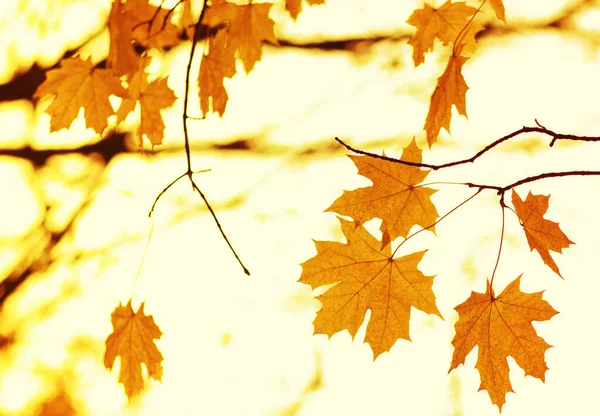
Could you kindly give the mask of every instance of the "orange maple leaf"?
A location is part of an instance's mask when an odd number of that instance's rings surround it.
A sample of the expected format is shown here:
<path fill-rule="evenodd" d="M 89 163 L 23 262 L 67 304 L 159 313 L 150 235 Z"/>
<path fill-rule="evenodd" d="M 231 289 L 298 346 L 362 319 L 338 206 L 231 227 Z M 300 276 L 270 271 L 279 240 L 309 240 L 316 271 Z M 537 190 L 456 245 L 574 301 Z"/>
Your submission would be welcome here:
<path fill-rule="evenodd" d="M 544 358 L 545 351 L 551 346 L 538 336 L 531 321 L 546 321 L 558 313 L 541 297 L 543 292 L 525 293 L 520 291 L 520 275 L 505 288 L 497 298 L 488 280 L 486 294 L 473 292 L 467 300 L 455 308 L 460 317 L 455 325 L 456 333 L 452 341 L 454 348 L 450 371 L 463 364 L 466 357 L 474 347 L 478 345 L 478 358 L 476 366 L 480 374 L 481 382 L 479 390 L 487 390 L 493 404 L 497 404 L 500 410 L 505 402 L 506 393 L 513 392 L 509 377 L 508 356 L 512 356 L 520 367 L 524 369 L 525 374 L 544 380 L 547 367 Z"/>
<path fill-rule="evenodd" d="M 49 94 L 55 94 L 54 102 L 45 110 L 51 117 L 50 128 L 51 132 L 57 131 L 63 128 L 69 128 L 73 121 L 77 116 L 81 107 L 83 107 L 87 127 L 93 129 L 100 135 L 108 125 L 107 118 L 115 113 L 108 99 L 110 95 L 126 97 L 127 93 L 118 78 L 114 76 L 110 70 L 95 68 L 90 58 L 84 61 L 79 56 L 60 60 L 60 68 L 47 71 L 45 81 L 38 87 L 33 96 L 36 99 Z"/>
<path fill-rule="evenodd" d="M 434 39 L 437 38 L 445 45 L 455 41 L 462 30 L 460 43 L 464 44 L 464 53 L 471 52 L 475 49 L 476 43 L 475 36 L 479 31 L 483 30 L 483 26 L 476 22 L 469 23 L 470 19 L 477 10 L 463 2 L 451 3 L 448 1 L 438 8 L 434 8 L 427 4 L 421 9 L 416 9 L 406 22 L 416 27 L 417 31 L 411 38 L 408 43 L 413 46 L 413 57 L 414 65 L 418 66 L 424 62 L 424 54 L 433 49 Z M 468 29 L 462 29 L 469 25 Z"/>
<path fill-rule="evenodd" d="M 111 371 L 117 356 L 121 357 L 119 382 L 124 383 L 126 395 L 130 399 L 143 389 L 142 369 L 141 364 L 145 364 L 148 370 L 149 377 L 161 382 L 163 370 L 162 365 L 163 357 L 153 340 L 160 339 L 162 333 L 151 315 L 144 315 L 144 303 L 141 304 L 137 312 L 133 311 L 130 300 L 126 306 L 119 305 L 112 313 L 111 318 L 113 331 L 105 340 L 106 348 L 104 359 L 104 366 Z"/>
<path fill-rule="evenodd" d="M 437 85 L 431 98 L 430 104 L 424 127 L 427 134 L 427 140 L 430 147 L 435 142 L 442 127 L 450 133 L 451 109 L 454 104 L 459 114 L 467 116 L 466 109 L 466 92 L 468 87 L 461 73 L 463 64 L 467 61 L 466 57 L 453 54 L 450 59 L 444 73 L 438 79 Z"/>
<path fill-rule="evenodd" d="M 358 226 L 375 217 L 382 219 L 381 230 L 383 234 L 383 247 L 398 237 L 406 237 L 413 226 L 430 227 L 431 231 L 435 232 L 434 224 L 438 216 L 436 209 L 430 198 L 437 190 L 417 185 L 423 182 L 429 171 L 413 166 L 404 165 L 370 157 L 349 155 L 350 159 L 355 163 L 359 174 L 369 179 L 373 182 L 372 186 L 344 192 L 326 211 L 334 212 L 352 217 Z M 418 147 L 414 139 L 403 151 L 401 159 L 410 162 L 420 163 L 422 159 L 422 151 Z"/>
<path fill-rule="evenodd" d="M 292 19 L 296 20 L 298 15 L 302 10 L 302 0 L 286 0 L 285 8 L 291 15 Z M 325 0 L 306 0 L 308 4 L 312 5 L 316 5 L 325 4 Z"/>
<path fill-rule="evenodd" d="M 231 78 L 236 73 L 235 66 L 235 50 L 227 44 L 228 37 L 225 30 L 219 30 L 215 36 L 210 38 L 208 45 L 209 50 L 208 54 L 203 55 L 200 67 L 198 82 L 199 88 L 201 110 L 205 114 L 210 110 L 212 105 L 212 111 L 219 113 L 222 116 L 225 110 L 228 99 L 228 95 L 223 83 L 225 77 Z"/>
<path fill-rule="evenodd" d="M 277 45 L 278 43 L 273 30 L 274 21 L 268 16 L 273 3 L 257 3 L 245 5 L 238 5 L 223 1 L 215 1 L 206 11 L 202 22 L 212 28 L 216 27 L 228 21 L 228 45 L 235 50 L 242 61 L 246 71 L 248 73 L 253 69 L 256 62 L 261 59 L 262 53 L 262 45 L 264 41 Z"/>
<path fill-rule="evenodd" d="M 392 347 L 398 338 L 410 340 L 409 331 L 410 310 L 411 306 L 430 314 L 434 314 L 442 317 L 435 303 L 435 296 L 432 290 L 433 276 L 425 276 L 417 267 L 426 251 L 417 252 L 398 258 L 392 258 L 390 245 L 380 251 L 380 243 L 362 226 L 358 227 L 352 222 L 339 218 L 347 243 L 324 241 L 315 241 L 318 254 L 301 265 L 303 270 L 299 281 L 311 285 L 313 289 L 325 285 L 336 284 L 317 298 L 322 304 L 322 309 L 318 311 L 314 324 L 315 333 L 326 334 L 330 336 L 347 328 L 353 339 L 364 319 L 367 309 L 371 309 L 371 316 L 367 327 L 365 340 L 372 348 L 375 358 Z"/>
<path fill-rule="evenodd" d="M 176 99 L 174 92 L 168 86 L 168 82 L 167 78 L 159 78 L 149 83 L 145 70 L 150 60 L 149 56 L 144 56 L 139 61 L 138 71 L 130 78 L 128 92 L 129 96 L 123 100 L 117 112 L 118 123 L 124 120 L 129 113 L 134 110 L 139 100 L 141 110 L 140 113 L 140 123 L 138 129 L 138 142 L 140 147 L 142 147 L 144 133 L 148 138 L 153 146 L 161 144 L 163 139 L 165 126 L 161 115 L 160 110 L 172 106 Z"/>
<path fill-rule="evenodd" d="M 506 22 L 505 17 L 505 9 L 503 4 L 503 0 L 490 0 L 490 2 L 496 14 L 497 18 L 505 22 Z"/>
<path fill-rule="evenodd" d="M 115 73 L 119 75 L 130 74 L 135 72 L 137 68 L 139 58 L 131 42 L 132 36 L 131 31 L 131 27 L 127 27 L 126 21 L 123 17 L 124 7 L 120 0 L 115 0 L 112 5 L 108 23 L 110 39 L 109 53 L 107 59 L 107 68 L 112 68 Z"/>
<path fill-rule="evenodd" d="M 549 250 L 562 253 L 562 248 L 566 248 L 573 243 L 560 228 L 558 223 L 543 218 L 548 208 L 549 195 L 533 195 L 530 191 L 525 200 L 523 202 L 513 188 L 512 197 L 512 202 L 518 217 L 523 227 L 531 250 L 536 249 L 542 258 L 545 264 L 547 265 L 562 278 L 558 267 L 551 256 Z"/>

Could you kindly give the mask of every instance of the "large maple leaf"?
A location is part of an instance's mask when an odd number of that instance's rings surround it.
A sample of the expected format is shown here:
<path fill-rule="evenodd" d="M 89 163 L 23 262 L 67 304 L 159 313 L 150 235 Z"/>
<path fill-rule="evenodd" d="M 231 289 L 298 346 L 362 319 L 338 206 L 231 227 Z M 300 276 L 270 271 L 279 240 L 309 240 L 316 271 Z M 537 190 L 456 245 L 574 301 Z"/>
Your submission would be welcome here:
<path fill-rule="evenodd" d="M 117 356 L 121 356 L 119 382 L 124 383 L 126 394 L 130 399 L 143 389 L 143 381 L 141 363 L 145 364 L 147 368 L 149 377 L 161 382 L 163 370 L 162 365 L 163 358 L 153 339 L 160 339 L 162 333 L 151 315 L 144 315 L 144 303 L 141 304 L 137 312 L 133 312 L 130 300 L 126 306 L 119 305 L 113 312 L 111 316 L 113 331 L 105 340 L 106 348 L 104 359 L 104 364 L 107 369 L 112 369 Z"/>
<path fill-rule="evenodd" d="M 302 0 L 286 0 L 285 5 L 286 10 L 289 12 L 292 19 L 296 20 L 298 15 L 302 10 Z M 306 0 L 309 5 L 325 4 L 325 0 Z"/>
<path fill-rule="evenodd" d="M 455 325 L 456 333 L 452 341 L 454 348 L 450 371 L 463 364 L 466 357 L 474 347 L 478 345 L 478 357 L 476 365 L 481 377 L 481 384 L 479 390 L 487 390 L 493 404 L 497 404 L 500 410 L 505 402 L 506 393 L 513 392 L 509 377 L 508 356 L 512 356 L 520 367 L 524 369 L 525 374 L 544 380 L 547 367 L 544 357 L 545 351 L 551 346 L 538 336 L 531 321 L 546 321 L 558 313 L 542 297 L 543 292 L 525 293 L 520 291 L 520 275 L 505 288 L 500 295 L 496 296 L 488 280 L 486 294 L 473 292 L 466 301 L 455 308 L 460 317 Z"/>
<path fill-rule="evenodd" d="M 174 92 L 169 88 L 167 78 L 160 78 L 149 82 L 145 70 L 150 60 L 146 55 L 139 60 L 139 64 L 137 72 L 129 79 L 128 97 L 123 100 L 117 113 L 118 122 L 124 121 L 128 113 L 134 110 L 138 101 L 140 104 L 140 123 L 138 129 L 138 141 L 140 148 L 142 146 L 143 135 L 146 135 L 151 142 L 152 146 L 161 144 L 163 139 L 165 126 L 161 115 L 160 110 L 172 106 L 176 99 Z"/>
<path fill-rule="evenodd" d="M 435 232 L 434 224 L 438 216 L 436 209 L 430 198 L 436 190 L 418 185 L 425 179 L 429 172 L 418 167 L 400 164 L 370 157 L 349 155 L 358 169 L 359 174 L 369 179 L 373 182 L 372 186 L 344 192 L 326 211 L 334 212 L 352 217 L 358 226 L 373 218 L 382 218 L 382 223 L 380 228 L 383 234 L 383 242 L 384 246 L 398 237 L 406 237 L 413 226 L 430 227 L 431 231 Z M 414 139 L 403 151 L 401 159 L 410 162 L 420 163 L 422 159 L 422 151 L 418 147 Z"/>
<path fill-rule="evenodd" d="M 36 99 L 46 95 L 52 94 L 56 96 L 46 111 L 51 117 L 50 132 L 57 131 L 63 128 L 69 128 L 73 121 L 77 116 L 81 107 L 84 107 L 84 114 L 87 127 L 94 129 L 97 133 L 101 134 L 108 124 L 107 120 L 109 116 L 113 115 L 114 111 L 108 99 L 110 95 L 122 97 L 127 97 L 127 92 L 122 86 L 120 80 L 112 74 L 111 70 L 95 68 L 90 59 L 82 60 L 79 56 L 60 60 L 60 68 L 47 71 L 45 81 L 38 87 L 33 96 Z"/>
<path fill-rule="evenodd" d="M 464 52 L 472 52 L 476 44 L 475 36 L 479 31 L 483 30 L 483 26 L 476 22 L 469 23 L 470 19 L 477 10 L 463 2 L 450 3 L 449 1 L 438 8 L 434 8 L 427 4 L 421 9 L 416 9 L 406 22 L 416 27 L 417 31 L 411 38 L 408 43 L 413 46 L 413 57 L 414 65 L 418 66 L 424 62 L 424 54 L 433 49 L 434 39 L 437 38 L 445 45 L 455 41 L 461 31 L 469 24 L 469 27 L 462 33 L 460 43 L 464 44 Z"/>
<path fill-rule="evenodd" d="M 433 276 L 425 276 L 417 267 L 426 251 L 417 252 L 398 258 L 392 258 L 390 245 L 380 251 L 380 243 L 362 226 L 358 227 L 352 222 L 339 218 L 347 243 L 324 241 L 316 241 L 317 255 L 302 264 L 302 274 L 299 281 L 310 285 L 314 288 L 331 284 L 336 284 L 317 298 L 322 304 L 322 309 L 318 311 L 314 324 L 315 333 L 326 334 L 330 336 L 346 328 L 354 338 L 364 319 L 368 308 L 372 312 L 366 331 L 365 341 L 370 344 L 375 357 L 390 349 L 399 338 L 410 340 L 409 331 L 410 310 L 411 306 L 430 314 L 441 316 L 435 302 L 435 296 L 432 290 Z"/>
<path fill-rule="evenodd" d="M 545 264 L 549 266 L 552 270 L 562 277 L 558 267 L 551 256 L 549 250 L 562 253 L 562 248 L 566 248 L 573 244 L 560 228 L 558 223 L 543 218 L 548 208 L 549 195 L 533 195 L 530 191 L 524 202 L 513 189 L 512 196 L 512 202 L 518 217 L 522 224 L 524 230 L 531 250 L 536 249 L 542 258 Z"/>
<path fill-rule="evenodd" d="M 247 74 L 253 69 L 256 62 L 262 58 L 262 44 L 266 41 L 276 45 L 278 44 L 273 28 L 275 22 L 268 16 L 273 3 L 256 3 L 245 5 L 238 5 L 224 1 L 214 1 L 212 5 L 207 8 L 203 22 L 210 27 L 216 27 L 226 22 L 228 23 L 228 45 L 235 50 L 242 61 Z"/>
<path fill-rule="evenodd" d="M 225 30 L 219 30 L 215 36 L 210 38 L 208 45 L 208 54 L 203 55 L 200 67 L 198 80 L 201 110 L 205 114 L 211 109 L 222 116 L 225 110 L 228 99 L 228 95 L 223 82 L 225 77 L 231 78 L 236 73 L 235 66 L 235 51 L 228 43 L 228 37 Z"/>
<path fill-rule="evenodd" d="M 437 139 L 439 132 L 442 127 L 450 133 L 450 124 L 452 112 L 452 105 L 456 106 L 459 114 L 467 116 L 466 109 L 466 94 L 468 87 L 461 73 L 463 64 L 467 61 L 466 57 L 453 54 L 450 59 L 444 72 L 438 80 L 437 85 L 431 98 L 430 104 L 424 127 L 426 131 L 428 143 L 430 147 Z"/>

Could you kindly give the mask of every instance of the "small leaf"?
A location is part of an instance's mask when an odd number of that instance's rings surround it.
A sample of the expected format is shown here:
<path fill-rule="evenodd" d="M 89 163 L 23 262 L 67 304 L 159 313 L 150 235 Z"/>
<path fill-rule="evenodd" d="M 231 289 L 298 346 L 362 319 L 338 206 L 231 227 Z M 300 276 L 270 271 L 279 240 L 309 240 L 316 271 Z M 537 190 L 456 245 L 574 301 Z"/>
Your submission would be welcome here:
<path fill-rule="evenodd" d="M 228 37 L 225 30 L 219 30 L 215 36 L 210 38 L 208 44 L 209 52 L 202 57 L 198 79 L 201 111 L 205 114 L 210 111 L 212 103 L 212 111 L 217 113 L 222 116 L 225 110 L 228 99 L 228 95 L 223 82 L 224 78 L 232 78 L 235 74 L 235 50 L 227 44 Z"/>
<path fill-rule="evenodd" d="M 439 132 L 442 127 L 450 132 L 451 111 L 453 104 L 457 109 L 459 114 L 466 116 L 466 94 L 468 87 L 461 73 L 463 64 L 469 59 L 462 56 L 458 56 L 453 54 L 450 59 L 444 72 L 438 80 L 437 86 L 432 95 L 429 108 L 424 127 L 427 134 L 427 140 L 430 147 L 437 139 Z"/>
<path fill-rule="evenodd" d="M 302 10 L 302 0 L 286 0 L 285 8 L 290 14 L 293 20 L 296 20 L 298 15 Z M 325 0 L 307 0 L 307 3 L 311 5 L 318 5 L 325 4 Z"/>
<path fill-rule="evenodd" d="M 133 311 L 130 300 L 126 306 L 119 305 L 113 312 L 111 316 L 113 331 L 105 341 L 106 347 L 104 359 L 104 366 L 111 371 L 117 356 L 121 357 L 119 381 L 125 386 L 125 391 L 129 400 L 143 389 L 142 369 L 141 364 L 145 364 L 148 370 L 149 377 L 161 382 L 163 370 L 162 365 L 163 357 L 153 340 L 160 339 L 162 333 L 151 315 L 144 315 L 144 303 L 141 304 L 137 312 Z"/>
<path fill-rule="evenodd" d="M 547 265 L 562 278 L 558 267 L 553 259 L 550 255 L 549 250 L 562 253 L 562 248 L 566 248 L 573 244 L 560 228 L 558 223 L 543 218 L 548 208 L 549 195 L 533 195 L 530 191 L 525 200 L 523 202 L 513 188 L 512 197 L 513 205 L 523 227 L 531 250 L 536 249 L 542 258 L 545 264 Z"/>

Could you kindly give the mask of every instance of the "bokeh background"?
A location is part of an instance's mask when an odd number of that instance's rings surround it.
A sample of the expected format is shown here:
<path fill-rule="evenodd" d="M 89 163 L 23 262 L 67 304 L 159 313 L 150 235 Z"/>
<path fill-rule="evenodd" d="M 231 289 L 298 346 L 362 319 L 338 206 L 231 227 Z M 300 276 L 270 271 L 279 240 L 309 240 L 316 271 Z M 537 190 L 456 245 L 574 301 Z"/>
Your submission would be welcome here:
<path fill-rule="evenodd" d="M 327 6 L 307 7 L 294 23 L 278 2 L 272 12 L 281 46 L 265 46 L 263 59 L 248 77 L 238 74 L 226 83 L 230 99 L 225 116 L 190 122 L 194 169 L 211 169 L 196 176 L 231 241 L 252 275 L 245 276 L 226 246 L 203 203 L 184 180 L 177 184 L 158 203 L 153 223 L 147 214 L 157 194 L 185 169 L 181 121 L 182 99 L 163 113 L 166 125 L 165 145 L 140 155 L 133 135 L 136 119 L 100 137 L 84 127 L 82 115 L 69 130 L 49 134 L 48 101 L 31 102 L 32 93 L 62 57 L 79 54 L 100 63 L 107 57 L 109 0 L 3 0 L 0 15 L 0 415 L 379 415 L 485 416 L 499 414 L 485 391 L 480 392 L 475 350 L 463 365 L 448 375 L 456 307 L 473 291 L 484 291 L 498 252 L 501 218 L 497 195 L 486 192 L 437 225 L 437 237 L 425 232 L 405 245 L 399 254 L 428 249 L 421 266 L 425 274 L 436 275 L 434 289 L 444 320 L 412 310 L 411 342 L 400 340 L 374 362 L 370 347 L 363 343 L 364 325 L 354 341 L 346 331 L 331 337 L 313 335 L 312 321 L 319 306 L 309 287 L 298 283 L 302 263 L 316 253 L 312 239 L 344 241 L 334 214 L 322 212 L 345 190 L 368 185 L 332 137 L 338 136 L 357 147 L 398 157 L 414 135 L 421 147 L 427 146 L 422 128 L 433 88 L 449 54 L 439 43 L 423 65 L 414 70 L 408 39 L 414 30 L 404 22 L 421 1 L 403 0 L 327 0 Z M 484 6 L 478 52 L 465 65 L 468 120 L 454 113 L 451 136 L 444 132 L 432 152 L 424 151 L 425 162 L 440 163 L 470 156 L 492 140 L 537 120 L 557 132 L 600 136 L 600 1 L 554 0 L 505 0 L 507 25 L 495 20 L 491 7 Z M 600 227 L 598 212 L 600 178 L 573 177 L 541 181 L 517 188 L 518 193 L 552 194 L 547 218 L 558 222 L 575 245 L 554 256 L 565 279 L 558 278 L 529 247 L 516 218 L 507 211 L 505 243 L 495 282 L 497 292 L 523 272 L 522 291 L 539 291 L 561 314 L 534 327 L 551 345 L 545 383 L 528 376 L 509 358 L 513 388 L 501 413 L 508 415 L 600 415 L 598 314 Z M 598 169 L 599 144 L 560 142 L 550 149 L 548 136 L 530 135 L 515 138 L 472 164 L 430 174 L 427 179 L 504 185 L 529 175 L 550 171 Z M 133 291 L 134 309 L 143 302 L 165 335 L 157 342 L 165 358 L 163 383 L 148 382 L 146 393 L 128 403 L 116 374 L 103 368 L 104 340 L 111 330 L 110 313 L 121 302 L 127 302 Z M 154 59 L 154 75 L 169 75 L 169 85 L 182 98 L 189 41 Z M 433 199 L 441 214 L 448 211 L 473 193 L 464 186 L 440 186 Z M 377 235 L 376 219 L 367 225 Z"/>

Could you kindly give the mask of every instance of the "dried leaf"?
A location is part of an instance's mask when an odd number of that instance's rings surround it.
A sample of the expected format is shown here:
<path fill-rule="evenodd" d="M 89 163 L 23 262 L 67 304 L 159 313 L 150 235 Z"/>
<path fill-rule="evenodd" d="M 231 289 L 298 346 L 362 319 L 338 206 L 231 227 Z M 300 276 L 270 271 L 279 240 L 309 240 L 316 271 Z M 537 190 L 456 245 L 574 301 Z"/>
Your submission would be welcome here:
<path fill-rule="evenodd" d="M 315 288 L 325 285 L 337 283 L 317 298 L 322 304 L 322 309 L 318 312 L 314 323 L 315 333 L 326 334 L 330 336 L 347 328 L 353 338 L 363 321 L 368 308 L 372 311 L 367 328 L 365 341 L 370 344 L 375 357 L 390 349 L 399 338 L 410 340 L 409 331 L 410 310 L 411 306 L 430 314 L 441 316 L 435 302 L 435 296 L 432 290 L 433 277 L 424 275 L 417 267 L 426 251 L 417 252 L 398 258 L 392 258 L 390 245 L 380 251 L 381 242 L 377 240 L 362 226 L 356 227 L 355 223 L 339 218 L 347 243 L 324 241 L 316 241 L 317 255 L 302 264 L 302 274 L 299 281 Z"/>
<path fill-rule="evenodd" d="M 455 105 L 459 114 L 466 116 L 466 92 L 468 88 L 461 72 L 463 64 L 469 59 L 462 56 L 458 56 L 453 54 L 450 59 L 444 72 L 439 79 L 435 90 L 431 98 L 429 110 L 425 123 L 424 128 L 427 134 L 427 140 L 430 147 L 437 139 L 439 132 L 442 127 L 450 133 L 451 110 L 453 105 Z"/>
<path fill-rule="evenodd" d="M 407 21 L 410 25 L 415 26 L 417 30 L 408 43 L 413 46 L 413 60 L 416 67 L 424 62 L 424 54 L 433 49 L 434 41 L 435 38 L 439 39 L 445 45 L 455 41 L 460 32 L 469 24 L 469 27 L 465 30 L 461 36 L 460 43 L 464 44 L 465 53 L 474 51 L 476 44 L 475 36 L 479 31 L 483 30 L 483 26 L 476 22 L 469 23 L 470 19 L 478 9 L 466 5 L 466 3 L 462 2 L 451 3 L 448 1 L 438 8 L 434 8 L 427 4 L 421 9 L 416 9 Z"/>
<path fill-rule="evenodd" d="M 533 195 L 530 191 L 525 200 L 523 202 L 513 188 L 512 197 L 512 202 L 516 212 L 522 224 L 524 230 L 531 250 L 536 249 L 542 258 L 545 264 L 549 266 L 552 270 L 562 277 L 556 264 L 550 254 L 549 249 L 562 254 L 562 248 L 566 248 L 575 243 L 566 236 L 557 223 L 543 218 L 548 208 L 549 195 Z"/>
<path fill-rule="evenodd" d="M 141 304 L 137 312 L 133 311 L 130 300 L 126 306 L 119 305 L 113 312 L 111 316 L 113 331 L 105 341 L 106 347 L 104 359 L 104 366 L 111 371 L 117 356 L 121 357 L 119 381 L 125 386 L 125 391 L 129 400 L 143 389 L 142 363 L 146 365 L 149 377 L 161 382 L 163 370 L 162 365 L 163 358 L 161 353 L 154 342 L 154 339 L 160 339 L 162 333 L 151 315 L 144 315 L 144 303 Z"/>
<path fill-rule="evenodd" d="M 298 15 L 302 10 L 302 0 L 286 0 L 285 8 L 290 14 L 293 20 L 296 20 Z M 313 5 L 318 5 L 325 4 L 325 0 L 306 0 L 308 4 Z"/>
<path fill-rule="evenodd" d="M 162 144 L 165 126 L 160 111 L 173 105 L 176 100 L 175 94 L 168 86 L 168 82 L 167 78 L 163 78 L 157 79 L 149 83 L 145 69 L 150 61 L 150 57 L 142 57 L 139 62 L 138 71 L 131 77 L 128 90 L 129 97 L 123 100 L 117 114 L 118 122 L 124 121 L 128 113 L 134 110 L 139 100 L 141 110 L 140 115 L 140 123 L 138 129 L 138 138 L 139 146 L 142 147 L 144 133 L 148 138 L 153 146 Z"/>
<path fill-rule="evenodd" d="M 212 111 L 218 113 L 222 116 L 225 110 L 228 99 L 228 95 L 223 83 L 225 77 L 231 78 L 235 73 L 235 50 L 227 44 L 228 37 L 225 30 L 221 30 L 213 37 L 211 37 L 208 43 L 209 52 L 202 57 L 198 79 L 201 111 L 205 114 L 212 109 Z"/>
<path fill-rule="evenodd" d="M 497 298 L 488 280 L 486 294 L 474 292 L 466 301 L 455 308 L 459 315 L 459 319 L 455 325 L 456 333 L 452 342 L 454 349 L 450 371 L 463 364 L 466 357 L 474 347 L 478 345 L 478 359 L 476 365 L 481 377 L 480 390 L 487 390 L 493 404 L 497 404 L 500 410 L 505 402 L 506 393 L 513 392 L 509 377 L 508 356 L 512 356 L 520 367 L 524 369 L 525 374 L 544 380 L 547 367 L 544 358 L 545 351 L 550 347 L 535 331 L 531 321 L 546 321 L 558 313 L 541 297 L 543 292 L 525 293 L 520 291 L 520 275 L 505 288 Z"/>
<path fill-rule="evenodd" d="M 387 161 L 370 157 L 349 155 L 350 159 L 354 162 L 358 169 L 359 174 L 369 179 L 373 182 L 372 186 L 344 192 L 326 211 L 334 212 L 352 217 L 358 226 L 374 218 L 382 218 L 382 223 L 380 228 L 383 234 L 383 242 L 384 246 L 398 237 L 406 237 L 413 226 L 429 227 L 437 221 L 438 213 L 430 198 L 437 190 L 418 185 L 425 179 L 429 171 L 420 168 Z M 401 159 L 410 162 L 420 163 L 422 159 L 422 152 L 413 140 L 403 151 Z M 435 232 L 435 227 L 431 226 L 430 230 Z"/>
<path fill-rule="evenodd" d="M 262 53 L 262 44 L 266 41 L 276 45 L 279 44 L 273 32 L 274 21 L 268 16 L 273 3 L 256 3 L 245 5 L 238 5 L 227 2 L 215 2 L 206 11 L 203 23 L 213 28 L 227 22 L 229 26 L 228 31 L 229 35 L 227 44 L 237 52 L 238 56 L 243 62 L 247 74 L 253 69 L 256 62 L 261 59 Z"/>
<path fill-rule="evenodd" d="M 79 56 L 61 60 L 60 68 L 47 71 L 45 81 L 38 87 L 33 96 L 37 99 L 45 95 L 54 94 L 55 98 L 46 111 L 51 116 L 50 131 L 54 132 L 64 128 L 69 128 L 73 121 L 77 116 L 81 107 L 83 107 L 87 127 L 94 129 L 97 133 L 101 134 L 108 124 L 107 120 L 109 116 L 114 115 L 114 111 L 108 99 L 111 94 L 121 97 L 126 97 L 127 93 L 121 84 L 119 79 L 113 75 L 110 70 L 94 68 L 90 58 L 84 61 Z"/>

